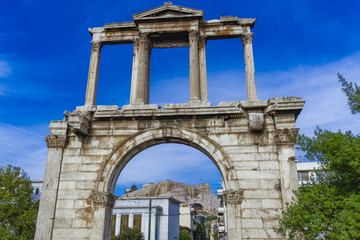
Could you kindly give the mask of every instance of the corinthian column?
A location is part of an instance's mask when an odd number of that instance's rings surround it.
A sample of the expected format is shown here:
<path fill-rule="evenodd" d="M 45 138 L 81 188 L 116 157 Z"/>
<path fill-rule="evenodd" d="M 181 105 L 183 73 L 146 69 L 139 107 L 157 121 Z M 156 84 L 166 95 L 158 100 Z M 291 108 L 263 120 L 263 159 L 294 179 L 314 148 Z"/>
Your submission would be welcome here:
<path fill-rule="evenodd" d="M 206 61 L 206 53 L 205 49 L 206 45 L 206 39 L 203 37 L 201 37 L 199 43 L 199 55 L 200 75 L 200 90 L 201 102 L 208 102 L 207 82 L 207 78 Z"/>
<path fill-rule="evenodd" d="M 252 41 L 253 33 L 246 33 L 241 36 L 241 40 L 243 43 L 244 48 L 245 68 L 246 77 L 247 93 L 248 100 L 257 100 L 257 96 L 255 82 L 255 76 L 254 59 L 253 54 Z"/>
<path fill-rule="evenodd" d="M 149 43 L 148 34 L 144 33 L 140 33 L 139 36 L 139 45 L 138 54 L 139 54 L 137 66 L 137 75 L 135 87 L 136 86 L 134 101 L 135 100 L 134 104 L 143 104 L 148 103 L 146 99 L 146 92 L 148 88 L 148 82 L 147 84 L 149 70 L 148 72 L 149 60 Z"/>
<path fill-rule="evenodd" d="M 199 63 L 199 49 L 198 45 L 199 40 L 199 36 L 197 31 L 191 30 L 189 33 L 190 54 L 190 101 L 196 101 L 200 100 L 200 82 Z"/>
<path fill-rule="evenodd" d="M 132 70 L 131 87 L 130 100 L 130 104 L 134 104 L 136 99 L 136 91 L 137 79 L 137 75 L 139 59 L 139 41 L 140 40 L 136 39 L 133 44 L 133 49 L 134 47 L 133 53 L 134 51 Z"/>
<path fill-rule="evenodd" d="M 96 105 L 97 83 L 98 83 L 99 67 L 100 61 L 101 49 L 102 45 L 101 42 L 96 41 L 95 43 L 93 40 L 92 45 L 92 50 L 89 68 L 88 80 L 87 85 L 86 96 L 85 105 L 89 106 L 94 105 Z"/>

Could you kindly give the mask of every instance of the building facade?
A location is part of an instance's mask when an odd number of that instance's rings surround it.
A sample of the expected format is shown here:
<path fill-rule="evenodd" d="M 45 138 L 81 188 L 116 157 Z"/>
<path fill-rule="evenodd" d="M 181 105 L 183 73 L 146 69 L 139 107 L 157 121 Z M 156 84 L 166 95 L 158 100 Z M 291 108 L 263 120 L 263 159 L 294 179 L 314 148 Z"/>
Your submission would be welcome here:
<path fill-rule="evenodd" d="M 170 197 L 127 197 L 125 198 L 119 198 L 116 202 L 112 214 L 112 223 L 111 227 L 112 235 L 117 235 L 128 228 L 139 229 L 145 235 L 145 239 L 156 240 L 174 240 L 179 238 L 179 207 L 180 201 Z"/>

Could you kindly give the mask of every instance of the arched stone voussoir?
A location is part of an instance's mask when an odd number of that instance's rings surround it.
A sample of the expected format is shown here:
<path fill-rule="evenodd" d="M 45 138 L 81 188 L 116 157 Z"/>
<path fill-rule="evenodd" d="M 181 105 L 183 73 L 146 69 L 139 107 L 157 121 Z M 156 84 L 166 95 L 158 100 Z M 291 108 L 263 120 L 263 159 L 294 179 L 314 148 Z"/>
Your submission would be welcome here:
<path fill-rule="evenodd" d="M 212 160 L 219 170 L 224 179 L 225 187 L 227 186 L 227 181 L 231 175 L 236 176 L 230 171 L 233 171 L 233 167 L 228 155 L 219 144 L 205 135 L 193 130 L 179 128 L 177 127 L 168 127 L 164 128 L 159 128 L 146 130 L 138 133 L 138 134 L 131 136 L 117 145 L 109 155 L 103 165 L 101 170 L 98 175 L 98 191 L 108 191 L 113 192 L 115 187 L 116 182 L 120 173 L 126 165 L 135 155 L 144 150 L 153 146 L 164 143 L 178 143 L 190 146 L 195 148 L 207 155 Z"/>

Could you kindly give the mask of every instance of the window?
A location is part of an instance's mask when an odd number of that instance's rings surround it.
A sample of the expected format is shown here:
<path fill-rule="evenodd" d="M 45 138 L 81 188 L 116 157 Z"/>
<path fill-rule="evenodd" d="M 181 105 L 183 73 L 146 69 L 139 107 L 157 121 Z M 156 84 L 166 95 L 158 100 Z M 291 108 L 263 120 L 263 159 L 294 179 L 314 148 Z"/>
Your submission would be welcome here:
<path fill-rule="evenodd" d="M 135 214 L 133 220 L 133 228 L 136 229 L 136 228 L 140 230 L 141 230 L 141 225 L 142 215 L 140 214 Z"/>
<path fill-rule="evenodd" d="M 35 193 L 36 195 L 39 194 L 39 188 L 36 188 Z"/>
<path fill-rule="evenodd" d="M 309 181 L 310 177 L 309 179 L 309 172 L 307 171 L 299 171 L 298 174 L 298 180 L 301 181 Z"/>
<path fill-rule="evenodd" d="M 121 215 L 121 219 L 120 232 L 124 231 L 124 230 L 128 229 L 129 223 L 129 215 Z"/>

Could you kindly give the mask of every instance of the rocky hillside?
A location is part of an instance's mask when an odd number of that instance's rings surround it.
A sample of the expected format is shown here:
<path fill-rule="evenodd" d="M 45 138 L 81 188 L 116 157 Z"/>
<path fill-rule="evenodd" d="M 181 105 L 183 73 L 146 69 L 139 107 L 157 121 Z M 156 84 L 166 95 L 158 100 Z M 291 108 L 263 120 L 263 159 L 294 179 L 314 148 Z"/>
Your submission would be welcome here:
<path fill-rule="evenodd" d="M 219 201 L 215 195 L 215 194 L 210 191 L 210 185 L 208 184 L 189 185 L 187 184 L 167 180 L 156 184 L 148 184 L 143 186 L 143 188 L 123 195 L 123 197 L 148 197 L 165 196 L 172 197 L 188 204 L 200 203 L 203 207 L 203 210 L 211 214 L 216 214 L 219 205 Z"/>

